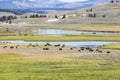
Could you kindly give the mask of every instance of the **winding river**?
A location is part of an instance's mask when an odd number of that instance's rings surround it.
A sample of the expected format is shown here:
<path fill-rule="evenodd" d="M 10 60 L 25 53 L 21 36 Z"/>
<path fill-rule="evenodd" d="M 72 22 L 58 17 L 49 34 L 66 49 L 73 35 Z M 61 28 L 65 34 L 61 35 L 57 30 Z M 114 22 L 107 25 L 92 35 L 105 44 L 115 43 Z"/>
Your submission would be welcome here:
<path fill-rule="evenodd" d="M 38 33 L 40 34 L 47 35 L 64 35 L 77 34 L 120 34 L 120 32 L 102 32 L 88 31 L 80 31 L 70 30 L 66 30 L 52 29 L 38 29 Z"/>
<path fill-rule="evenodd" d="M 35 44 L 44 44 L 49 43 L 53 45 L 59 44 L 63 45 L 61 44 L 65 44 L 66 46 L 79 47 L 86 46 L 93 47 L 97 47 L 108 44 L 116 43 L 118 42 L 112 42 L 98 41 L 89 41 L 75 42 L 46 42 L 36 41 L 38 42 L 33 41 L 29 41 L 17 40 L 3 40 L 5 41 L 0 41 L 1 42 L 6 42 L 18 44 L 30 44 L 28 43 Z"/>
<path fill-rule="evenodd" d="M 97 47 L 108 44 L 117 43 L 119 42 L 115 42 L 101 41 L 86 41 L 72 42 L 44 42 L 40 41 L 36 42 L 37 41 L 31 41 L 17 40 L 3 40 L 5 41 L 0 41 L 1 42 L 8 42 L 18 44 L 30 44 L 28 43 L 35 44 L 44 44 L 49 43 L 53 45 L 59 44 L 63 45 L 62 44 L 68 45 L 66 46 L 79 47 L 84 46 Z M 40 34 L 47 35 L 61 35 L 76 34 L 120 34 L 120 32 L 97 32 L 83 31 L 79 31 L 69 30 L 71 31 L 67 30 L 63 30 L 51 29 L 38 29 L 38 33 Z"/>

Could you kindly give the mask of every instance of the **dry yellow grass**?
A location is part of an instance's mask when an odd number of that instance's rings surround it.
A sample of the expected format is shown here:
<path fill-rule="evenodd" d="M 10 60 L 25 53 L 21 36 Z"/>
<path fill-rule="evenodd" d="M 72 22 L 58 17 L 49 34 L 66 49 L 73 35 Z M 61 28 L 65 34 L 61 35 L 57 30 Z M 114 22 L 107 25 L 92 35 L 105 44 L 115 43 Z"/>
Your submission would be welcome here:
<path fill-rule="evenodd" d="M 111 44 L 103 46 L 102 48 L 107 49 L 116 49 L 120 50 L 120 44 L 119 43 L 117 44 Z"/>
<path fill-rule="evenodd" d="M 53 29 L 57 29 L 70 30 L 74 30 L 87 31 L 114 31 L 112 32 L 116 31 L 120 31 L 120 25 L 118 24 L 58 24 L 60 25 L 56 24 L 42 24 L 40 25 L 31 25 L 32 27 L 37 28 L 42 28 Z M 30 25 L 29 24 L 29 26 L 30 26 Z"/>

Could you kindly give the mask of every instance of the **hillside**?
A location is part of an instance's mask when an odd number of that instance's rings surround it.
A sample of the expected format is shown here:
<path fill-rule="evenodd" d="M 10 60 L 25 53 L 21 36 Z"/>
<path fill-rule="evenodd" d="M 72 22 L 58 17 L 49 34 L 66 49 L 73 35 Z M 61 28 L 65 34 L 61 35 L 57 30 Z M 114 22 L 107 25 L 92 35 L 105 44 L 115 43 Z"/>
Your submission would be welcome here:
<path fill-rule="evenodd" d="M 0 17 L 3 16 L 9 16 L 16 15 L 10 12 L 0 12 Z"/>
<path fill-rule="evenodd" d="M 8 10 L 14 13 L 15 14 L 23 14 L 31 12 L 44 13 L 46 13 L 56 11 L 60 11 L 65 10 L 63 11 L 68 10 L 68 11 L 70 10 L 74 10 L 78 9 L 85 8 L 92 6 L 98 5 L 99 4 L 103 4 L 110 3 L 110 0 L 87 0 L 83 1 L 71 2 L 66 2 L 58 0 L 33 0 L 35 1 L 27 0 L 0 0 L 0 7 L 1 11 L 3 9 L 4 11 Z"/>
<path fill-rule="evenodd" d="M 93 24 L 109 24 L 107 25 L 114 24 L 120 24 L 120 3 L 114 3 L 110 4 L 101 4 L 94 6 L 86 8 L 76 10 L 66 11 L 61 11 L 53 12 L 46 14 L 38 14 L 39 16 L 42 15 L 46 15 L 46 17 L 38 18 L 30 18 L 30 16 L 34 14 L 35 15 L 38 13 L 29 13 L 21 15 L 17 15 L 17 19 L 13 20 L 12 19 L 12 23 L 22 23 L 22 25 L 29 26 L 73 26 L 71 25 L 76 26 L 78 26 L 83 24 L 87 25 L 88 23 L 88 25 Z M 65 18 L 62 17 L 65 15 Z M 57 18 L 54 17 L 57 16 Z M 6 14 L 8 14 L 7 12 Z M 1 14 L 2 16 L 2 13 Z"/>
<path fill-rule="evenodd" d="M 65 14 L 67 18 L 62 20 L 60 20 L 58 21 L 53 23 L 58 24 L 120 24 L 120 3 L 114 3 L 110 4 L 101 4 L 87 8 L 85 8 L 77 10 L 71 11 L 61 12 L 55 13 L 59 16 L 63 14 Z M 73 15 L 75 16 L 72 16 Z"/>

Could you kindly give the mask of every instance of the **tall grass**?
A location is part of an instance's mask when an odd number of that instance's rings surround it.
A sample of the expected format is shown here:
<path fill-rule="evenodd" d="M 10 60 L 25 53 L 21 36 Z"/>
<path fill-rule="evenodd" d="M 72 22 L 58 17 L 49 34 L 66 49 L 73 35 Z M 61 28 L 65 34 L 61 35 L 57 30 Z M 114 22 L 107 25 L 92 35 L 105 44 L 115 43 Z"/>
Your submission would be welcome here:
<path fill-rule="evenodd" d="M 59 61 L 49 61 L 43 60 L 45 61 L 40 61 L 40 57 L 39 59 L 33 58 L 28 59 L 23 57 L 23 55 L 13 54 L 4 54 L 0 55 L 0 79 L 3 80 L 119 80 L 120 78 L 120 67 L 119 60 L 110 62 L 111 61 L 99 60 L 79 60 L 67 61 L 63 60 Z"/>

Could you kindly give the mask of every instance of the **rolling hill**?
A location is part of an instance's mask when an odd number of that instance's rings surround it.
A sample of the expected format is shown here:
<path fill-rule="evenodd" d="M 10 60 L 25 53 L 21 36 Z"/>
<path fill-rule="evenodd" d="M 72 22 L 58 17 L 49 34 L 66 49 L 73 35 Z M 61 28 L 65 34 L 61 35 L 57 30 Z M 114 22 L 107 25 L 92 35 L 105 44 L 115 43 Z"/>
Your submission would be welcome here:
<path fill-rule="evenodd" d="M 55 13 L 53 14 L 56 15 L 60 16 L 64 14 L 68 17 L 66 19 L 60 20 L 56 22 L 54 22 L 52 23 L 59 24 L 120 24 L 120 3 L 110 3 L 112 4 L 108 3 L 110 4 L 100 4 L 90 7 L 76 10 L 70 11 L 63 11 Z M 92 11 L 89 10 L 93 9 L 92 10 Z"/>

